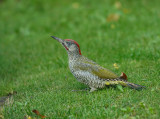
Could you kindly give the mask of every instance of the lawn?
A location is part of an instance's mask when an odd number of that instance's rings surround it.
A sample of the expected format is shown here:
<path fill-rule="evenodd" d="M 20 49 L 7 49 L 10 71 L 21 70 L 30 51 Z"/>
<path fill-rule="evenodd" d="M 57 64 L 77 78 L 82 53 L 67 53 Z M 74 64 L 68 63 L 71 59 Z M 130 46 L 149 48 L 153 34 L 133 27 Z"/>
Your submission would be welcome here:
<path fill-rule="evenodd" d="M 159 0 L 109 0 L 94 1 L 84 0 L 79 1 L 71 0 L 45 0 L 0 0 L 0 97 L 4 96 L 10 93 L 17 92 L 9 99 L 4 107 L 0 112 L 0 118 L 10 119 L 37 118 L 41 117 L 31 111 L 35 109 L 48 118 L 65 118 L 74 119 L 76 118 L 91 119 L 159 119 L 160 115 L 160 13 Z M 76 80 L 69 71 L 67 54 L 64 48 L 56 41 L 50 37 L 52 35 L 65 39 L 75 39 L 79 44 L 83 55 L 93 60 L 102 66 L 111 70 L 119 75 L 123 72 L 127 74 L 129 81 L 138 84 L 146 86 L 146 90 L 138 91 L 126 88 L 121 89 L 112 87 L 90 93 L 89 91 L 82 91 L 74 92 L 71 90 L 79 90 L 87 87 Z"/>

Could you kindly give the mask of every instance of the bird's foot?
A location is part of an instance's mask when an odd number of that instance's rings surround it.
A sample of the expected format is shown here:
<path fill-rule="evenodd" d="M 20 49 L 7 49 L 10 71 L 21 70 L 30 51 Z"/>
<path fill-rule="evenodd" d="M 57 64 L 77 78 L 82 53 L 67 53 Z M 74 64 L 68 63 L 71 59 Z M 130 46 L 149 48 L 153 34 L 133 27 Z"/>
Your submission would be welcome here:
<path fill-rule="evenodd" d="M 93 92 L 97 90 L 97 88 L 95 88 L 91 87 L 90 92 Z"/>

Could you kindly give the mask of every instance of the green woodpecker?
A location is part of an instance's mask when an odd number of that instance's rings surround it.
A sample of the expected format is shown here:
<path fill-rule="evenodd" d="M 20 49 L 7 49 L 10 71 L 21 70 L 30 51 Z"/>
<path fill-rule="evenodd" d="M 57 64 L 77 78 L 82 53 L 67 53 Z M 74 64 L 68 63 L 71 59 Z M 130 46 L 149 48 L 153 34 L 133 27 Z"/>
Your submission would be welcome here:
<path fill-rule="evenodd" d="M 122 73 L 121 76 L 118 76 L 112 72 L 100 66 L 91 60 L 83 56 L 82 56 L 79 44 L 75 41 L 70 39 L 67 39 L 63 40 L 54 36 L 50 36 L 53 38 L 63 45 L 66 50 L 68 54 L 69 62 L 69 67 L 71 72 L 78 81 L 87 85 L 90 87 L 90 92 L 92 92 L 98 89 L 103 88 L 104 88 L 109 85 L 114 85 L 119 84 L 123 86 L 129 87 L 135 89 L 142 89 L 143 87 L 143 86 L 128 82 L 128 81 L 127 77 L 125 73 Z"/>

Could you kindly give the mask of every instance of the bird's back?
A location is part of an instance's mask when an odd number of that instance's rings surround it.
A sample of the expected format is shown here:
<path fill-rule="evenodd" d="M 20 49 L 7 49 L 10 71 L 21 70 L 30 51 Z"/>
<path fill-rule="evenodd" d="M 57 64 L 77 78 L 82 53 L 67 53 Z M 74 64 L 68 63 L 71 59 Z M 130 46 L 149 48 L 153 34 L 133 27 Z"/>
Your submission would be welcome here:
<path fill-rule="evenodd" d="M 88 80 L 86 79 L 91 80 L 93 79 L 98 81 L 99 80 L 104 81 L 110 79 L 114 79 L 118 77 L 117 75 L 107 69 L 104 68 L 94 62 L 83 56 L 80 57 L 73 61 L 70 61 L 69 66 L 72 73 L 77 79 L 81 78 L 82 81 L 82 77 L 86 80 Z M 87 76 L 87 79 L 86 78 Z"/>

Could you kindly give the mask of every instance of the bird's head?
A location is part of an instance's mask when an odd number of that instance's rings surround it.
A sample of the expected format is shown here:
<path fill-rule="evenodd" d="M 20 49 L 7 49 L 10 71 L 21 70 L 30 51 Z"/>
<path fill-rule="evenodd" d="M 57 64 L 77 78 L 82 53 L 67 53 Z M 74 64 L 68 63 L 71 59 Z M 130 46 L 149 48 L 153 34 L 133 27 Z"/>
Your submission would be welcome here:
<path fill-rule="evenodd" d="M 53 38 L 63 45 L 67 51 L 67 52 L 72 54 L 81 55 L 81 52 L 79 44 L 75 41 L 70 39 L 65 39 L 63 40 L 54 36 L 50 36 Z"/>

